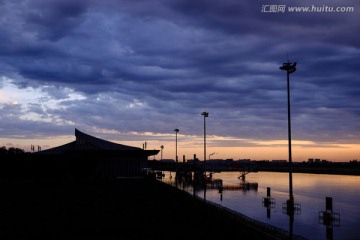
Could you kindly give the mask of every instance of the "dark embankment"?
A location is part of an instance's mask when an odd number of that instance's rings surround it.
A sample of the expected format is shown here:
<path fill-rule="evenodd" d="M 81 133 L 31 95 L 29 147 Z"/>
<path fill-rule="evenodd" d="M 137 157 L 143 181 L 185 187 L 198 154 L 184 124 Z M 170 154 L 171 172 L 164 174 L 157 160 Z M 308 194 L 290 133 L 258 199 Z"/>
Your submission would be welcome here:
<path fill-rule="evenodd" d="M 9 181 L 0 183 L 2 194 L 1 201 L 1 239 L 155 239 L 287 239 L 286 234 L 275 229 L 260 227 L 239 217 L 235 214 L 212 205 L 170 186 L 152 179 L 122 179 L 114 181 L 71 182 L 41 181 L 23 182 Z"/>

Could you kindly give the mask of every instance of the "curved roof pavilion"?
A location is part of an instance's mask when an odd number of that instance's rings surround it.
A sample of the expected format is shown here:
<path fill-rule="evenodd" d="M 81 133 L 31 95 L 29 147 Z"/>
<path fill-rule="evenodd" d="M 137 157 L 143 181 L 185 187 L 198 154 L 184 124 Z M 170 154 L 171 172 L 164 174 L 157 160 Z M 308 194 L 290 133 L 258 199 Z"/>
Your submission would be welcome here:
<path fill-rule="evenodd" d="M 150 156 L 158 154 L 159 150 L 145 150 L 141 148 L 116 143 L 112 142 L 92 136 L 82 132 L 75 128 L 75 132 L 76 140 L 72 142 L 56 147 L 38 152 L 36 154 L 56 155 L 63 154 L 70 152 L 86 152 L 90 151 L 123 152 L 138 152 L 142 154 L 140 155 L 145 155 Z"/>

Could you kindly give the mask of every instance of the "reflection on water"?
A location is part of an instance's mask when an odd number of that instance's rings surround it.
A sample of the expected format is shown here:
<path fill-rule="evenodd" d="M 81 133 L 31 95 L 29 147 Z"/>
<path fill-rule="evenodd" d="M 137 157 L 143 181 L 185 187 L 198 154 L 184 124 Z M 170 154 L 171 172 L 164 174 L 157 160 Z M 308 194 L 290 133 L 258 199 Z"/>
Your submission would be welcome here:
<path fill-rule="evenodd" d="M 336 227 L 340 227 L 340 214 L 338 213 L 333 212 L 332 202 L 332 198 L 330 197 L 326 197 L 326 206 L 325 211 L 319 211 L 319 223 L 320 223 L 326 226 L 326 235 L 327 239 L 332 240 L 333 238 L 333 228 Z"/>
<path fill-rule="evenodd" d="M 359 239 L 360 233 L 360 205 L 357 203 L 360 198 L 360 176 L 329 175 L 303 174 L 297 173 L 293 174 L 293 188 L 295 201 L 301 206 L 301 212 L 292 214 L 284 214 L 282 204 L 286 202 L 288 198 L 288 173 L 259 172 L 247 174 L 245 184 L 238 177 L 240 173 L 234 172 L 229 172 L 215 173 L 213 177 L 213 184 L 207 184 L 206 188 L 199 186 L 193 187 L 191 183 L 184 181 L 175 181 L 174 173 L 172 173 L 173 178 L 170 178 L 170 173 L 166 172 L 163 181 L 173 185 L 177 184 L 177 187 L 194 195 L 236 211 L 254 219 L 283 229 L 291 233 L 303 236 L 309 239 L 339 239 L 352 240 Z M 321 211 L 326 211 L 325 205 L 327 197 L 332 197 L 332 213 L 339 213 L 339 221 L 322 222 L 320 218 Z M 264 205 L 264 200 L 267 196 L 268 187 L 271 189 L 271 200 L 269 205 Z"/>
<path fill-rule="evenodd" d="M 267 218 L 271 218 L 271 209 L 274 208 L 275 208 L 275 199 L 271 197 L 271 188 L 269 187 L 267 187 L 267 194 L 265 198 L 264 196 L 262 203 L 265 208 L 266 208 Z"/>

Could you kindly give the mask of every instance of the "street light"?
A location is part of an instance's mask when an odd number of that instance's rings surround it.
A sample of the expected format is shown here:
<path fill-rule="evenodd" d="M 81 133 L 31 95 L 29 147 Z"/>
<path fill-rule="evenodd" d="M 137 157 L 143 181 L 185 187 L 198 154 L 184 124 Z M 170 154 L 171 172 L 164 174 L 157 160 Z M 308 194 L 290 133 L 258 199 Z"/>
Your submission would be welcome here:
<path fill-rule="evenodd" d="M 290 84 L 289 75 L 294 72 L 296 71 L 296 62 L 292 63 L 288 62 L 287 63 L 283 63 L 283 66 L 279 67 L 279 69 L 287 72 L 287 92 L 288 112 L 288 144 L 289 150 L 288 148 L 289 156 L 289 199 L 287 202 L 287 208 L 289 212 L 289 209 L 292 213 L 294 210 L 294 200 L 292 182 L 292 160 L 291 139 L 291 132 L 290 105 Z"/>
<path fill-rule="evenodd" d="M 163 158 L 163 152 L 164 146 L 162 145 L 160 146 L 161 150 L 161 161 Z"/>
<path fill-rule="evenodd" d="M 178 162 L 178 158 L 177 149 L 177 134 L 179 131 L 180 130 L 176 128 L 175 130 L 174 128 L 174 130 L 176 134 L 176 164 Z"/>
<path fill-rule="evenodd" d="M 204 116 L 204 174 L 206 178 L 206 122 L 205 120 L 207 116 L 208 118 L 209 113 L 207 112 L 202 112 L 201 115 Z"/>
<path fill-rule="evenodd" d="M 210 161 L 210 157 L 216 153 L 214 152 L 210 154 L 209 155 L 209 159 Z"/>

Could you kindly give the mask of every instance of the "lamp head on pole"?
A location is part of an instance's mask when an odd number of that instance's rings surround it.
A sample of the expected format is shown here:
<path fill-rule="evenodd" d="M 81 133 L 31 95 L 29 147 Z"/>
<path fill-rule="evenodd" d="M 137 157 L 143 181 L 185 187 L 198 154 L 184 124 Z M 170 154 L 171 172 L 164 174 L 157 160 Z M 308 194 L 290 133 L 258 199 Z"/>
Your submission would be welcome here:
<path fill-rule="evenodd" d="M 290 74 L 296 71 L 296 64 L 298 63 L 294 62 L 295 63 L 286 62 L 288 63 L 283 63 L 283 66 L 279 67 L 280 71 L 281 70 L 287 71 Z"/>
<path fill-rule="evenodd" d="M 173 130 L 177 133 L 178 131 L 179 133 L 179 129 L 177 128 Z"/>
<path fill-rule="evenodd" d="M 209 113 L 207 112 L 202 112 L 201 115 L 205 116 L 203 117 L 208 117 Z"/>

